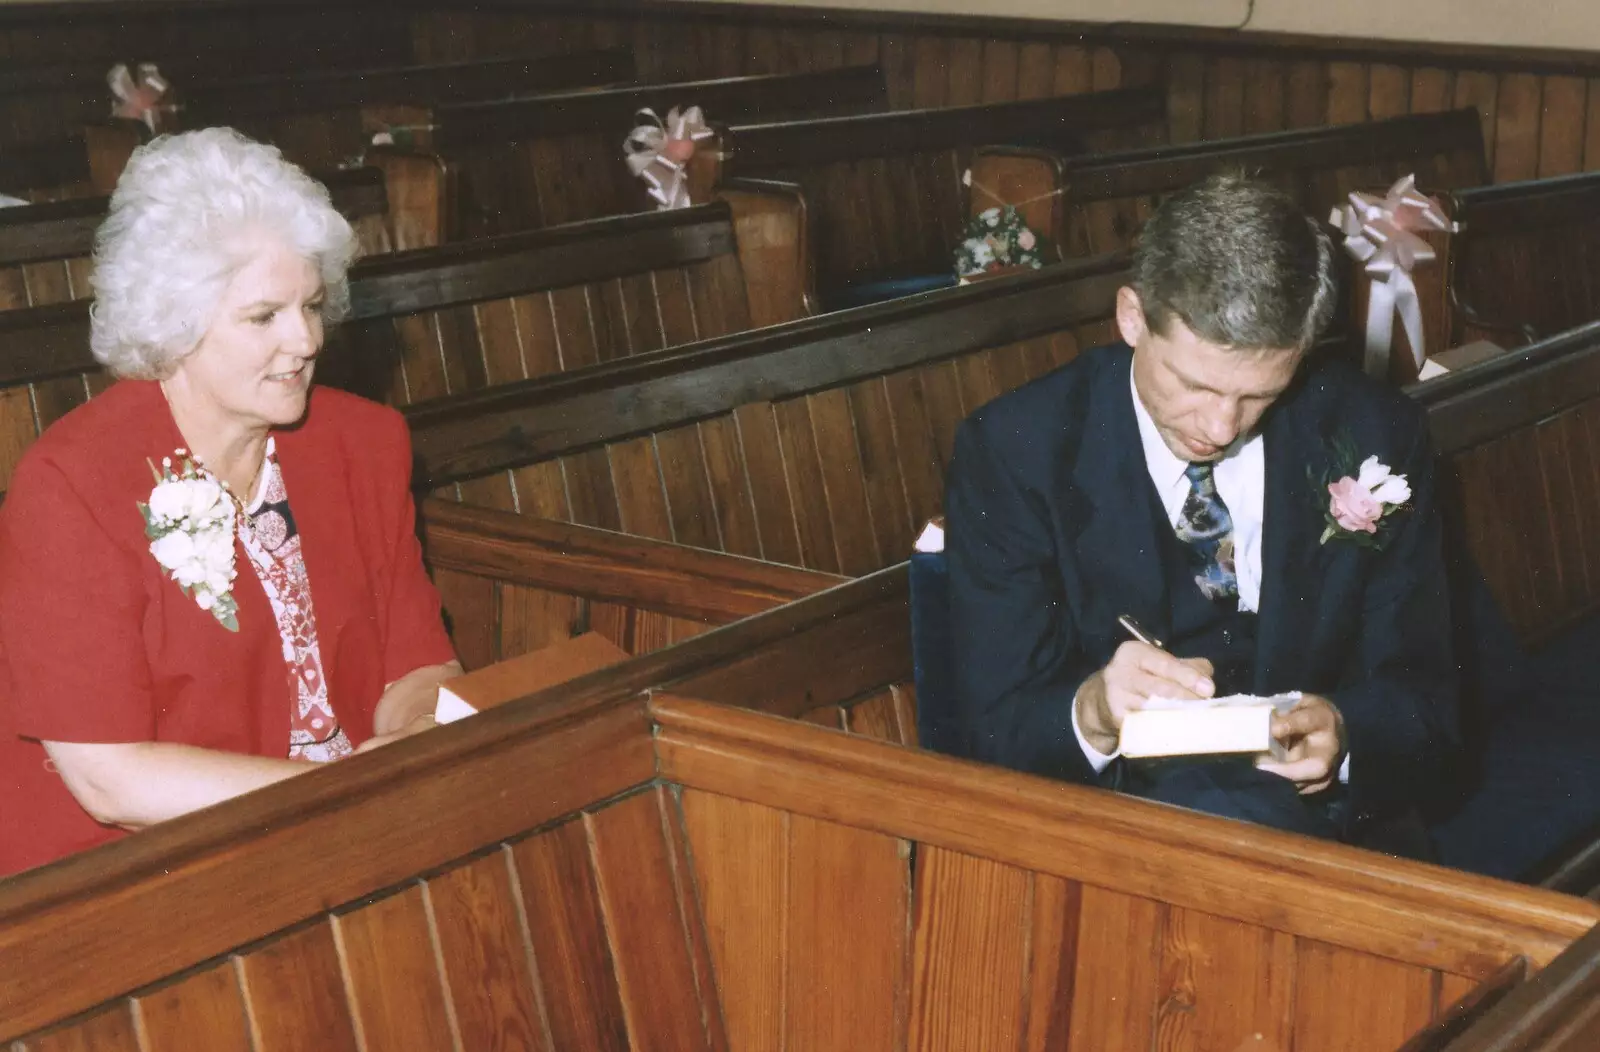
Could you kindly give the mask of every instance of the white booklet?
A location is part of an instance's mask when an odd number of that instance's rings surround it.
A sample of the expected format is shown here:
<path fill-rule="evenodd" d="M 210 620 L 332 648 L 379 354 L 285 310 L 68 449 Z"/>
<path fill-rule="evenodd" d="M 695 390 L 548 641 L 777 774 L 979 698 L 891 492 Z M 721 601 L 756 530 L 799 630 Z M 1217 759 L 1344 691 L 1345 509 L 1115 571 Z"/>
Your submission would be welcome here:
<path fill-rule="evenodd" d="M 1124 756 L 1135 759 L 1199 755 L 1266 755 L 1282 759 L 1282 749 L 1270 733 L 1272 713 L 1290 710 L 1301 699 L 1299 691 L 1267 697 L 1240 694 L 1201 700 L 1150 698 L 1143 708 L 1127 713 L 1121 730 L 1120 747 Z"/>

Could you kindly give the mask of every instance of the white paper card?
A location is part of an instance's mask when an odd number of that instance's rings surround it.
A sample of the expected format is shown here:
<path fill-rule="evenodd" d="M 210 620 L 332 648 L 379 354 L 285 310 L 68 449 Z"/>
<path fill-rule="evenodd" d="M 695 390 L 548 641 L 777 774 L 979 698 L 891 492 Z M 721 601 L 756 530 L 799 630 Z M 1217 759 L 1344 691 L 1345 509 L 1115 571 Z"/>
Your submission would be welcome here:
<path fill-rule="evenodd" d="M 476 709 L 448 688 L 440 686 L 435 714 L 437 724 L 445 724 L 454 722 L 476 713 Z"/>

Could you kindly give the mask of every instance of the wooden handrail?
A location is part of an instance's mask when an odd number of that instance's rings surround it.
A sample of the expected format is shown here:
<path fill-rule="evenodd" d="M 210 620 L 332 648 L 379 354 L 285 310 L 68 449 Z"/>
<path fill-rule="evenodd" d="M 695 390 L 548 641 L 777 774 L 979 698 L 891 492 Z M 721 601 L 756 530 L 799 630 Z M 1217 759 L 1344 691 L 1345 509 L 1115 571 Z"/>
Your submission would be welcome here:
<path fill-rule="evenodd" d="M 534 94 L 543 91 L 632 81 L 637 73 L 631 49 L 609 48 L 542 56 L 366 68 L 300 71 L 178 81 L 176 86 L 182 100 L 178 113 L 186 128 L 252 116 L 274 116 L 307 111 L 325 111 L 378 103 L 402 102 L 417 105 L 436 105 Z"/>
<path fill-rule="evenodd" d="M 1466 975 L 1489 976 L 1508 958 L 1525 952 L 1540 965 L 1550 961 L 1600 919 L 1600 905 L 1323 841 L 818 728 L 744 708 L 711 703 L 671 685 L 651 698 L 662 776 L 683 786 L 759 799 L 770 806 L 962 852 L 1282 930 L 1331 939 L 1338 944 Z M 1506 929 L 1518 931 L 1515 942 L 1504 939 Z"/>
<path fill-rule="evenodd" d="M 0 209 L 0 266 L 6 266 L 86 256 L 92 251 L 94 235 L 109 209 L 109 196 L 95 196 Z M 346 218 L 351 220 L 385 213 L 388 205 L 383 173 L 374 167 L 312 173 L 328 190 L 334 207 Z"/>
<path fill-rule="evenodd" d="M 1600 1031 L 1600 927 L 1595 928 L 1578 939 L 1532 978 L 1511 990 L 1467 1031 L 1444 1047 L 1446 1052 L 1580 1052 L 1594 1047 L 1595 1034 Z"/>
<path fill-rule="evenodd" d="M 1406 391 L 1427 410 L 1435 449 L 1443 456 L 1471 447 L 1590 398 L 1600 389 L 1600 322 L 1595 322 L 1447 375 L 1409 386 Z"/>
<path fill-rule="evenodd" d="M 1071 187 L 1070 200 L 1081 202 L 1167 192 L 1186 186 L 1227 166 L 1255 172 L 1326 167 L 1355 166 L 1381 160 L 1399 160 L 1438 152 L 1442 148 L 1475 149 L 1480 160 L 1484 156 L 1480 118 L 1474 108 L 1407 116 L 1377 121 L 1272 133 L 1176 146 L 1096 154 L 1069 161 L 1066 176 Z M 1486 165 L 1479 174 L 1479 181 L 1488 181 Z"/>
<path fill-rule="evenodd" d="M 639 109 L 650 107 L 664 115 L 672 106 L 700 105 L 711 120 L 742 120 L 768 115 L 794 115 L 823 108 L 834 111 L 852 105 L 865 108 L 880 104 L 886 96 L 881 68 L 871 65 L 800 74 L 776 74 L 641 85 L 606 90 L 547 93 L 530 99 L 444 105 L 432 109 L 432 142 L 436 148 L 454 153 L 469 153 L 524 138 L 543 138 L 614 128 L 626 133 Z"/>
<path fill-rule="evenodd" d="M 724 147 L 731 153 L 723 168 L 729 177 L 791 166 L 809 166 L 868 157 L 949 149 L 965 145 L 988 144 L 1037 145 L 1081 150 L 1080 135 L 1089 131 L 1130 127 L 1164 118 L 1166 103 L 1165 92 L 1156 89 L 1134 88 L 1014 102 L 901 111 L 732 126 L 725 132 Z"/>
<path fill-rule="evenodd" d="M 593 528 L 431 499 L 422 507 L 422 533 L 427 562 L 435 569 L 453 570 L 602 601 L 623 602 L 671 616 L 718 624 L 737 620 L 846 582 L 846 577 Z"/>
<path fill-rule="evenodd" d="M 561 287 L 696 262 L 733 251 L 730 213 L 726 205 L 715 203 L 694 208 L 587 221 L 523 233 L 372 257 L 357 262 L 350 271 L 352 322 Z M 97 369 L 88 345 L 89 302 L 78 302 L 0 312 L 0 384 L 20 384 Z"/>
<path fill-rule="evenodd" d="M 1114 256 L 1070 263 L 967 287 L 950 289 L 632 357 L 611 363 L 408 407 L 418 461 L 418 485 L 431 487 L 666 427 L 691 423 L 754 401 L 788 397 L 988 347 L 1005 345 L 1110 315 L 1117 289 L 1125 280 L 1126 259 Z"/>

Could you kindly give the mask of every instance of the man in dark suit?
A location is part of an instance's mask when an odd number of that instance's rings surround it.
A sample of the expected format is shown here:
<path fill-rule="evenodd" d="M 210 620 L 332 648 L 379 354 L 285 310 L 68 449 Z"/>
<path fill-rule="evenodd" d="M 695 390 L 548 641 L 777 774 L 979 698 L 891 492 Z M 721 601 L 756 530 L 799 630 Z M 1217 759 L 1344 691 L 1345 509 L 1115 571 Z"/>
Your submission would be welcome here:
<path fill-rule="evenodd" d="M 1280 191 L 1236 177 L 1216 177 L 1169 199 L 1148 222 L 1136 253 L 1131 284 L 1118 292 L 1117 323 L 1126 344 L 1102 348 L 982 408 L 960 427 L 947 483 L 946 532 L 957 698 L 974 759 L 1320 836 L 1355 838 L 1370 819 L 1407 811 L 1439 783 L 1457 740 L 1456 698 L 1433 463 L 1422 413 L 1405 397 L 1338 363 L 1306 360 L 1334 305 L 1330 239 Z M 1152 697 L 1195 699 L 1234 693 L 1273 695 L 1297 691 L 1303 698 L 1272 724 L 1288 758 L 1278 763 L 1210 759 L 1135 766 L 1116 755 L 1122 719 Z M 1117 622 L 1128 614 L 1166 647 L 1133 641 Z M 1373 493 L 1381 465 L 1400 477 Z"/>

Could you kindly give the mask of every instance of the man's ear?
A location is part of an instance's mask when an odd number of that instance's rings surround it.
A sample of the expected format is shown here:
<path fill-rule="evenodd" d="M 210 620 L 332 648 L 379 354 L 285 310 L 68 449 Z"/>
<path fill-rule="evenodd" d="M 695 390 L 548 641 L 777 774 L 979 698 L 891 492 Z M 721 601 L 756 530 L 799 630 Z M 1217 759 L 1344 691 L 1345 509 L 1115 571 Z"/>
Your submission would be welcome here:
<path fill-rule="evenodd" d="M 1123 340 L 1129 347 L 1137 347 L 1144 338 L 1147 330 L 1145 316 L 1141 300 L 1137 292 L 1129 286 L 1119 287 L 1116 298 L 1116 323 Z"/>

